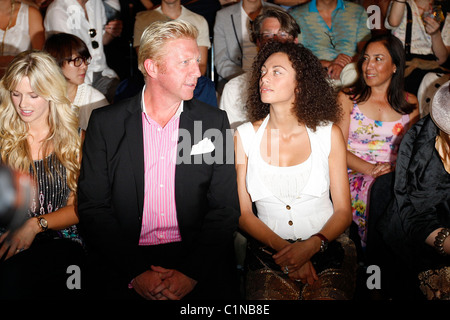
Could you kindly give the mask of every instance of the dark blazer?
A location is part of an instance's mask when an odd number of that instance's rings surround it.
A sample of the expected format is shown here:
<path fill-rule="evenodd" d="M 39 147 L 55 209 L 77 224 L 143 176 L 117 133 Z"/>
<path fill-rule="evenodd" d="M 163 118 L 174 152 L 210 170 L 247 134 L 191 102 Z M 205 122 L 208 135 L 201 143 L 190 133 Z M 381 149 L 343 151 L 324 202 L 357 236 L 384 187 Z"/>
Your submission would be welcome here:
<path fill-rule="evenodd" d="M 128 281 L 148 269 L 150 265 L 142 263 L 142 255 L 138 245 L 140 235 L 144 200 L 144 164 L 141 92 L 137 96 L 94 111 L 91 116 L 83 148 L 83 155 L 78 190 L 78 211 L 80 219 L 80 228 L 87 245 L 87 250 L 97 263 L 103 263 L 108 271 Z M 217 260 L 223 250 L 229 250 L 233 244 L 233 234 L 238 225 L 239 209 L 237 192 L 233 142 L 226 113 L 197 100 L 184 101 L 184 109 L 180 116 L 180 129 L 175 177 L 175 193 L 178 223 L 182 239 L 184 256 L 178 270 L 201 282 L 211 270 L 217 270 Z M 216 148 L 207 158 L 203 155 L 190 155 L 192 146 L 208 136 Z M 222 263 L 233 263 L 229 260 Z M 216 160 L 213 164 L 211 158 Z"/>

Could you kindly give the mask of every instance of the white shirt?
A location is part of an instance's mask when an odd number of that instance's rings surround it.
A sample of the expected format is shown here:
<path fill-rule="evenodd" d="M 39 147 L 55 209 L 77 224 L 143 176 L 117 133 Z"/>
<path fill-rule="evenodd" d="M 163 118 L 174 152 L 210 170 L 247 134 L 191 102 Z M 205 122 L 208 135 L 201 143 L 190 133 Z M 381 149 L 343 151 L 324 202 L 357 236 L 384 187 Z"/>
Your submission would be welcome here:
<path fill-rule="evenodd" d="M 246 72 L 229 80 L 225 85 L 219 102 L 219 108 L 226 111 L 230 124 L 231 129 L 236 129 L 240 125 L 247 121 L 245 106 L 247 101 L 250 76 L 251 76 L 250 72 Z"/>
<path fill-rule="evenodd" d="M 88 125 L 89 119 L 91 114 L 94 109 L 108 105 L 110 104 L 105 97 L 101 92 L 94 88 L 90 85 L 84 83 L 78 86 L 75 98 L 73 104 L 79 108 L 79 127 L 84 130 L 86 130 Z"/>
<path fill-rule="evenodd" d="M 208 23 L 204 17 L 189 10 L 183 6 L 181 6 L 181 13 L 179 17 L 174 20 L 179 20 L 186 21 L 192 24 L 197 28 L 198 32 L 197 42 L 198 46 L 203 46 L 209 49 L 211 46 Z M 168 19 L 162 11 L 161 7 L 157 7 L 159 8 L 144 11 L 137 13 L 135 22 L 134 31 L 134 35 L 133 46 L 136 47 L 140 45 L 140 39 L 146 27 L 155 21 L 163 20 L 164 19 Z"/>
<path fill-rule="evenodd" d="M 256 133 L 252 124 L 248 122 L 238 127 L 248 161 L 246 182 L 247 188 L 252 200 L 256 205 L 258 218 L 262 221 L 277 234 L 284 239 L 306 239 L 321 230 L 334 211 L 329 194 L 330 185 L 328 159 L 331 148 L 331 131 L 332 125 L 321 126 L 314 132 L 307 127 L 311 148 L 311 153 L 309 159 L 300 165 L 289 167 L 279 167 L 271 166 L 264 161 L 260 154 L 260 148 L 261 140 L 269 118 L 268 115 Z M 279 175 L 284 176 L 283 180 L 276 180 L 271 183 L 269 175 L 274 175 L 277 171 Z"/>
<path fill-rule="evenodd" d="M 4 47 L 3 56 L 15 56 L 23 51 L 29 50 L 31 47 L 31 39 L 29 33 L 29 6 L 26 4 L 20 2 L 16 2 L 16 6 L 20 4 L 20 8 L 17 16 L 15 25 L 8 30 L 5 35 L 5 31 L 0 28 L 0 39 L 3 39 L 3 36 L 5 36 L 4 40 Z"/>
<path fill-rule="evenodd" d="M 433 54 L 431 36 L 426 31 L 419 12 L 417 5 L 414 0 L 406 0 L 411 7 L 412 16 L 411 45 L 411 53 L 424 55 Z M 406 5 L 401 23 L 396 27 L 391 26 L 388 21 L 388 17 L 393 3 L 391 0 L 387 13 L 385 23 L 385 27 L 391 31 L 393 35 L 394 35 L 402 41 L 403 45 L 405 44 L 407 17 L 407 10 Z M 443 41 L 446 46 L 450 46 L 450 15 L 447 15 L 443 29 L 441 33 Z"/>
<path fill-rule="evenodd" d="M 85 82 L 91 84 L 93 80 L 93 72 L 101 72 L 104 77 L 116 78 L 117 74 L 107 65 L 102 38 L 103 40 L 104 27 L 107 22 L 104 6 L 102 0 L 88 0 L 85 5 L 89 19 L 86 19 L 84 11 L 80 4 L 75 0 L 54 0 L 47 9 L 44 21 L 44 25 L 47 37 L 53 33 L 68 33 L 77 36 L 84 41 L 87 46 L 92 57 L 92 60 L 87 72 Z M 89 29 L 95 29 L 96 33 L 95 37 L 90 37 Z M 99 46 L 95 50 L 92 45 L 93 40 L 97 42 Z"/>

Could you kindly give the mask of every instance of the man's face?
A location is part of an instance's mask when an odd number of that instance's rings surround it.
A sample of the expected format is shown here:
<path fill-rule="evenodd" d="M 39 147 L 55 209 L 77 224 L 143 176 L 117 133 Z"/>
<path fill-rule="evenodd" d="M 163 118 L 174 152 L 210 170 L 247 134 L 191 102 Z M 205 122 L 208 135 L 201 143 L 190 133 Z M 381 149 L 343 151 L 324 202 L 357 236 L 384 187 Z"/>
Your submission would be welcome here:
<path fill-rule="evenodd" d="M 281 27 L 279 20 L 273 17 L 268 17 L 263 20 L 261 24 L 260 32 L 259 37 L 257 43 L 258 47 L 260 48 L 269 41 L 273 41 L 286 42 L 296 40 L 292 36 L 280 29 Z"/>
<path fill-rule="evenodd" d="M 199 67 L 200 55 L 196 40 L 194 39 L 188 39 L 178 39 L 167 42 L 164 47 L 165 53 L 158 64 L 157 82 L 166 98 L 177 100 L 188 100 L 192 99 L 194 90 L 197 84 L 197 80 L 201 75 Z"/>

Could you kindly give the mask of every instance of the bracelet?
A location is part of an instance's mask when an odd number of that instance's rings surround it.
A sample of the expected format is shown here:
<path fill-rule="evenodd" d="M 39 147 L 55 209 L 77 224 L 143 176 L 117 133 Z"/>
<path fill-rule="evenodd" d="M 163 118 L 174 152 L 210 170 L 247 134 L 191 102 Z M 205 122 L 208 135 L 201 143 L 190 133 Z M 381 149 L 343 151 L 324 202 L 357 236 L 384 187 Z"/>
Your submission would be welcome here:
<path fill-rule="evenodd" d="M 448 228 L 444 228 L 440 230 L 435 238 L 434 245 L 438 253 L 442 255 L 446 255 L 445 251 L 444 250 L 444 242 L 446 239 L 450 234 L 450 229 Z"/>
<path fill-rule="evenodd" d="M 406 4 L 406 0 L 404 1 L 394 0 L 395 2 L 402 3 Z"/>

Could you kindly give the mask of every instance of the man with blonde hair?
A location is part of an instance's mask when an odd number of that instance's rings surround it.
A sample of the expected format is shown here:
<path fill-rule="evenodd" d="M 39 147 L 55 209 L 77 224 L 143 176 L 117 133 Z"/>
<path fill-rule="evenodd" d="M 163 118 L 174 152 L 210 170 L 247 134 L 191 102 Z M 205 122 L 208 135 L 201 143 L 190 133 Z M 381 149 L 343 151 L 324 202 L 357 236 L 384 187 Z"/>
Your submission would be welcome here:
<path fill-rule="evenodd" d="M 104 294 L 109 292 L 113 298 L 133 296 L 156 300 L 200 298 L 205 299 L 235 298 L 238 291 L 234 274 L 233 233 L 237 229 L 239 213 L 235 172 L 233 162 L 233 144 L 226 113 L 192 98 L 198 77 L 200 77 L 199 64 L 200 54 L 196 43 L 196 28 L 182 20 L 152 23 L 142 34 L 139 52 L 139 67 L 145 78 L 144 90 L 133 98 L 121 101 L 103 110 L 97 109 L 92 114 L 84 143 L 82 167 L 79 182 L 79 206 L 80 224 L 91 257 L 93 276 L 91 283 Z"/>

